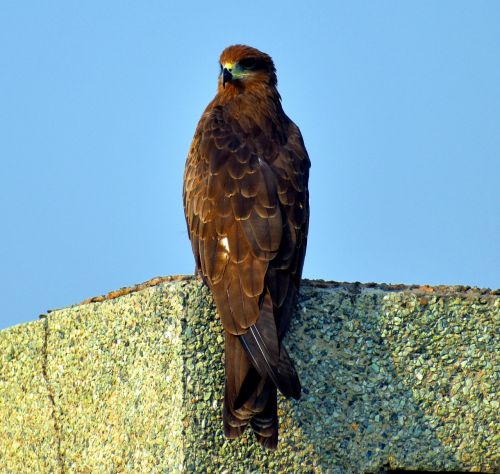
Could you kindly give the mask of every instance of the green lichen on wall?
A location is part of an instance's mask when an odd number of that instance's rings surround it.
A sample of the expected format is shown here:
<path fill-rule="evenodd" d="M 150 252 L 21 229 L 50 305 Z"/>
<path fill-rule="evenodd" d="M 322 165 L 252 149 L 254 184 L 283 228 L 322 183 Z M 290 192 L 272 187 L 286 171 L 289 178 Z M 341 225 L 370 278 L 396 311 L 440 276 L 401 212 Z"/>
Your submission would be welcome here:
<path fill-rule="evenodd" d="M 304 389 L 301 401 L 280 400 L 280 447 L 275 453 L 260 449 L 249 429 L 240 440 L 230 441 L 223 438 L 221 412 L 223 389 L 223 334 L 208 291 L 195 278 L 158 284 L 120 297 L 52 312 L 43 320 L 0 332 L 0 472 L 291 472 L 376 473 L 387 468 L 494 472 L 498 467 L 498 371 L 500 299 L 492 293 L 451 288 L 437 291 L 348 285 L 304 284 L 298 309 L 286 343 L 298 369 Z"/>

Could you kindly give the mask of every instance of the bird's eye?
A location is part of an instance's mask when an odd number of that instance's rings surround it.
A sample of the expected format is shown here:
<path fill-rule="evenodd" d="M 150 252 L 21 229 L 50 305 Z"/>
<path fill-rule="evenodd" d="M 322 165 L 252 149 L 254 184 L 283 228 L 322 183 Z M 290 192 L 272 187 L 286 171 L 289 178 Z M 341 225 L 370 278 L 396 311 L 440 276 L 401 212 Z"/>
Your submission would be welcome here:
<path fill-rule="evenodd" d="M 239 64 L 242 68 L 247 69 L 253 69 L 256 64 L 256 59 L 252 57 L 248 57 L 250 58 L 245 58 L 240 61 L 239 60 Z"/>

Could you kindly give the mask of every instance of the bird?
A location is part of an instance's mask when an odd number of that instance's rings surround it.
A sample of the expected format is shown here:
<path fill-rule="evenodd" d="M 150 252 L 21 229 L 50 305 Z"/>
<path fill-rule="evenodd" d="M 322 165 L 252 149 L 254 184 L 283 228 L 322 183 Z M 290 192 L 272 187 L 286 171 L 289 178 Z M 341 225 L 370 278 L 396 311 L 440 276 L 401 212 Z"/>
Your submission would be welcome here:
<path fill-rule="evenodd" d="M 282 342 L 296 307 L 305 255 L 309 222 L 309 197 L 308 184 L 310 160 L 299 128 L 284 112 L 277 86 L 277 74 L 272 58 L 267 54 L 247 45 L 236 44 L 228 47 L 220 54 L 217 93 L 200 117 L 186 160 L 183 188 L 183 202 L 189 236 L 196 264 L 196 271 L 211 291 L 224 331 L 225 390 L 222 413 L 224 433 L 227 438 L 238 438 L 249 424 L 253 430 L 258 443 L 265 448 L 276 449 L 278 442 L 277 389 L 287 398 L 300 399 L 301 385 L 296 369 Z"/>

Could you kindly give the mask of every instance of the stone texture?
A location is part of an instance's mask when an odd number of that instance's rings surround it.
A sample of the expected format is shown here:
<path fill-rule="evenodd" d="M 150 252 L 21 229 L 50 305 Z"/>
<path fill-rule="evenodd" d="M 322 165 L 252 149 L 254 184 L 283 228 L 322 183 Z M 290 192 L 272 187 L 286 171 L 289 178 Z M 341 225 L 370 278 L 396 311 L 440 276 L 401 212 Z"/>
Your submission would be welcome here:
<path fill-rule="evenodd" d="M 391 469 L 498 472 L 499 456 L 498 373 L 500 298 L 493 292 L 457 287 L 423 288 L 305 282 L 287 344 L 301 377 L 304 393 L 300 402 L 280 400 L 281 447 L 275 452 L 264 451 L 255 443 L 250 429 L 239 441 L 227 441 L 222 435 L 223 343 L 221 327 L 208 292 L 194 277 L 147 285 L 95 299 L 88 303 L 52 312 L 42 320 L 0 332 L 0 472 L 228 472 L 297 472 L 376 473 Z"/>
<path fill-rule="evenodd" d="M 44 375 L 45 347 L 44 324 L 41 320 L 32 323 L 14 327 L 0 332 L 0 473 L 42 472 L 58 472 L 59 468 L 57 425 L 55 427 L 53 414 L 55 407 L 50 396 Z"/>

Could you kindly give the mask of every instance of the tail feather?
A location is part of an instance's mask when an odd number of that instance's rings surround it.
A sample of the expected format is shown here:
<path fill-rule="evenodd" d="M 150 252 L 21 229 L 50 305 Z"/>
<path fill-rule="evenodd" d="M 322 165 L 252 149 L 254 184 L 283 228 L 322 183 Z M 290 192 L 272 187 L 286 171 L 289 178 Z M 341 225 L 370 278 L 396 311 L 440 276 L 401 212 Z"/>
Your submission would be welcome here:
<path fill-rule="evenodd" d="M 238 395 L 234 403 L 234 409 L 236 410 L 242 407 L 249 399 L 253 395 L 255 391 L 255 387 L 257 387 L 261 379 L 260 375 L 253 366 L 251 366 L 241 385 Z"/>
<path fill-rule="evenodd" d="M 291 397 L 297 400 L 301 398 L 301 386 L 299 377 L 285 347 L 281 344 L 280 351 L 280 356 L 278 366 L 278 372 L 280 376 L 281 386 L 279 387 L 281 392 L 287 397 Z M 286 387 L 283 391 L 280 387 Z"/>
<path fill-rule="evenodd" d="M 251 425 L 256 435 L 258 442 L 264 447 L 270 449 L 276 449 L 278 442 L 278 427 L 277 400 L 276 387 L 271 383 L 266 405 L 263 411 L 253 417 L 251 421 Z"/>
<path fill-rule="evenodd" d="M 300 398 L 300 383 L 294 367 L 286 351 L 279 341 L 277 330 L 274 318 L 273 305 L 269 292 L 266 292 L 262 302 L 259 318 L 255 325 L 251 326 L 247 332 L 240 336 L 240 341 L 244 348 L 252 364 L 262 378 L 269 377 L 285 397 Z"/>
<path fill-rule="evenodd" d="M 285 348 L 280 344 L 273 312 L 273 305 L 270 294 L 267 290 L 262 299 L 258 321 L 244 334 L 239 336 L 225 332 L 225 390 L 223 414 L 225 435 L 229 438 L 239 437 L 250 423 L 260 445 L 272 449 L 277 448 L 278 438 L 277 395 L 277 388 L 287 397 L 299 398 L 301 389 L 299 378 Z"/>
<path fill-rule="evenodd" d="M 254 370 L 244 350 L 237 337 L 226 332 L 225 337 L 225 384 L 224 405 L 223 414 L 225 435 L 231 439 L 240 435 L 255 414 L 263 410 L 265 404 L 259 397 L 263 390 L 265 381 L 259 377 L 253 377 L 250 375 Z"/>

